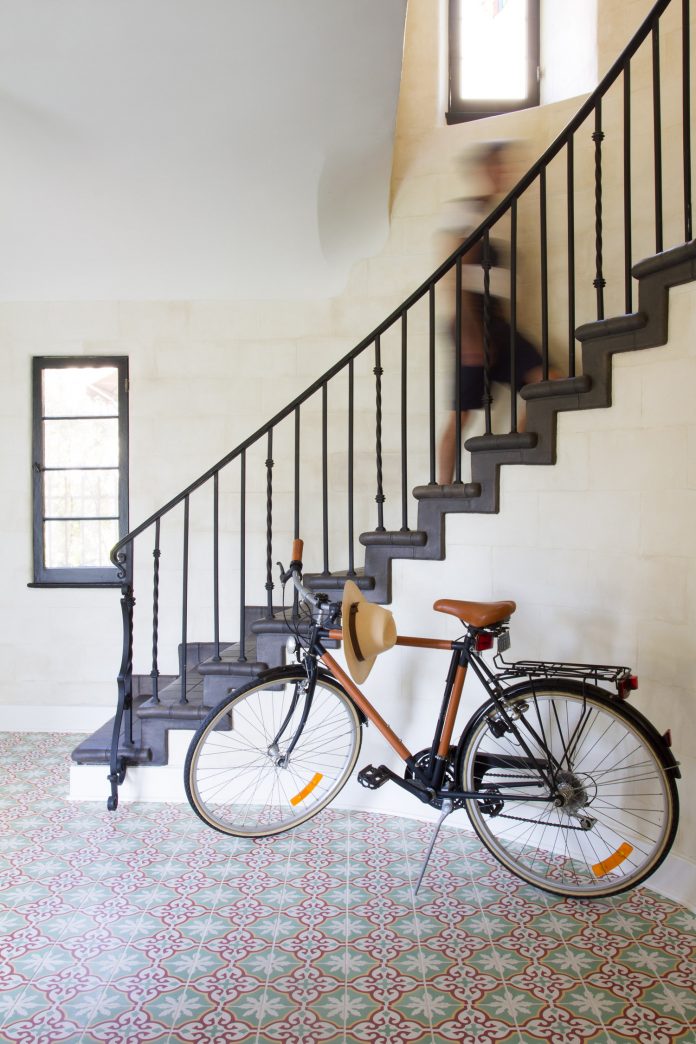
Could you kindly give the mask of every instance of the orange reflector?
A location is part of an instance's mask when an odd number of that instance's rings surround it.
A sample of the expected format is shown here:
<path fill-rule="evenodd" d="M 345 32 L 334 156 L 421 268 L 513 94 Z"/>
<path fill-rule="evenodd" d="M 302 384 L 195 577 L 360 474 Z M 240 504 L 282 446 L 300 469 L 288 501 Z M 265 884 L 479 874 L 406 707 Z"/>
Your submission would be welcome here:
<path fill-rule="evenodd" d="M 302 790 L 293 797 L 290 800 L 291 805 L 295 806 L 305 799 L 316 787 L 323 777 L 322 773 L 317 772 Z"/>
<path fill-rule="evenodd" d="M 592 866 L 591 868 L 596 877 L 602 877 L 614 869 L 630 855 L 633 850 L 633 846 L 624 841 L 613 854 L 606 859 Z"/>

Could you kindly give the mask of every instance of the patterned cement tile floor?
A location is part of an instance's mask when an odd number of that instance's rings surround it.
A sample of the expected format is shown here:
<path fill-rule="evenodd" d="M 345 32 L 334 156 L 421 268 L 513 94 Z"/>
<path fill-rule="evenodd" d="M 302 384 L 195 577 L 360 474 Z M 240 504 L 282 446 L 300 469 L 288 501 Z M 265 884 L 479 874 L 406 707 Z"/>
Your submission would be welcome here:
<path fill-rule="evenodd" d="M 69 753 L 79 736 L 0 734 L 3 783 L 0 798 L 0 1041 L 27 1044 L 153 1042 L 237 1042 L 303 1044 L 438 1042 L 644 1042 L 696 1041 L 693 956 L 696 916 L 644 888 L 607 902 L 561 901 L 522 885 L 496 864 L 467 832 L 454 828 L 443 831 L 417 904 L 411 890 L 431 827 L 405 819 L 329 810 L 299 832 L 270 841 L 240 842 L 207 830 L 184 805 L 142 804 L 107 813 L 103 802 L 80 804 L 66 802 Z"/>

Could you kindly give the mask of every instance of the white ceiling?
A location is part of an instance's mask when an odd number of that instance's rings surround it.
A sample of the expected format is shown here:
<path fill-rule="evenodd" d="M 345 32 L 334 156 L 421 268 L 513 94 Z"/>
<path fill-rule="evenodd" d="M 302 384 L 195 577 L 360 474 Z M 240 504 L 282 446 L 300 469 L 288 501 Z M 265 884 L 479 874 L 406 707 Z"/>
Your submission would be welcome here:
<path fill-rule="evenodd" d="M 160 299 L 321 297 L 341 291 L 353 260 L 375 251 L 386 236 L 390 169 L 401 66 L 406 0 L 0 0 L 0 130 L 3 156 L 0 169 L 0 297 L 6 300 Z"/>

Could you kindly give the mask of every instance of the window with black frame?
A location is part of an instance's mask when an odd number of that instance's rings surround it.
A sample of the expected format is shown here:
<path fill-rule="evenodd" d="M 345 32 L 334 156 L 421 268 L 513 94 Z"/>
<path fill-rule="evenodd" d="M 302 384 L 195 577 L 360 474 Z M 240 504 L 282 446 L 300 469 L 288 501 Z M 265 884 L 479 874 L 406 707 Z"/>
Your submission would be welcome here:
<path fill-rule="evenodd" d="M 449 0 L 449 107 L 446 117 L 448 123 L 457 123 L 521 109 L 539 104 L 539 55 L 540 43 L 539 0 Z"/>
<path fill-rule="evenodd" d="M 116 571 L 109 559 L 109 551 L 128 528 L 128 359 L 123 357 L 80 357 L 38 357 L 33 360 L 33 501 L 34 584 L 29 586 L 101 586 L 118 584 Z"/>

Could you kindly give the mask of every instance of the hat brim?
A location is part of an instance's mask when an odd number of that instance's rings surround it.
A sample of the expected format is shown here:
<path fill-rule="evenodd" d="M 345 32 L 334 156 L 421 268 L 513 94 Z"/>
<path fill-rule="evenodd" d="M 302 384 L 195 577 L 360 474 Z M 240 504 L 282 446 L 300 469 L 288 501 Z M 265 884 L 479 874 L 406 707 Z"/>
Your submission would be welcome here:
<path fill-rule="evenodd" d="M 369 603 L 355 583 L 351 581 L 347 581 L 344 588 L 342 607 L 343 644 L 346 661 L 350 675 L 356 683 L 360 684 L 366 680 L 380 652 L 386 651 L 396 640 L 396 632 L 391 613 L 382 607 Z M 360 604 L 368 605 L 371 610 L 380 610 L 388 616 L 392 634 L 391 642 L 371 655 L 365 655 L 360 649 L 360 645 L 357 638 L 356 621 Z"/>
<path fill-rule="evenodd" d="M 355 609 L 359 604 L 367 601 L 356 584 L 349 580 L 344 587 L 342 603 L 342 611 L 343 647 L 348 670 L 353 680 L 360 684 L 365 681 L 369 674 L 377 656 L 362 658 L 358 653 L 355 647 L 356 641 L 352 622 Z"/>

